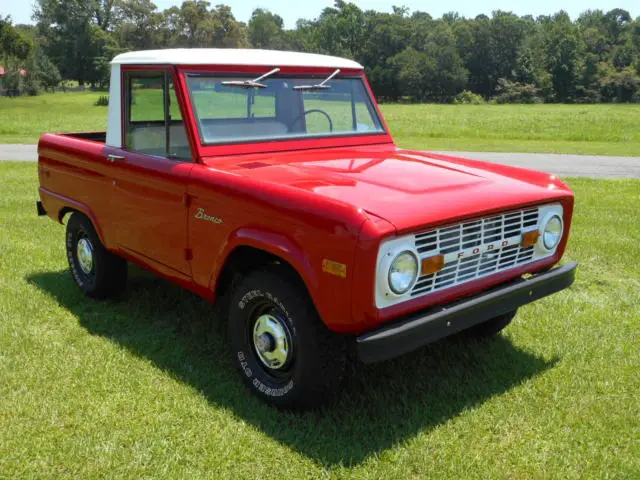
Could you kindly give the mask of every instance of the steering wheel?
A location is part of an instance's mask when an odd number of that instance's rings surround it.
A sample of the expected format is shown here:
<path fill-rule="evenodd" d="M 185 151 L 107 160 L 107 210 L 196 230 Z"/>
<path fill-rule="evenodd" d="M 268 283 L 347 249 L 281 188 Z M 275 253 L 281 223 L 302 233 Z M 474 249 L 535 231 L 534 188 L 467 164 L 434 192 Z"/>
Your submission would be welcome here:
<path fill-rule="evenodd" d="M 325 116 L 329 123 L 329 128 L 330 132 L 333 132 L 333 123 L 331 118 L 324 110 L 318 109 L 311 109 L 304 111 L 304 113 L 295 118 L 288 126 L 289 131 L 291 131 L 294 125 L 305 117 L 309 114 L 314 113 L 319 113 Z"/>

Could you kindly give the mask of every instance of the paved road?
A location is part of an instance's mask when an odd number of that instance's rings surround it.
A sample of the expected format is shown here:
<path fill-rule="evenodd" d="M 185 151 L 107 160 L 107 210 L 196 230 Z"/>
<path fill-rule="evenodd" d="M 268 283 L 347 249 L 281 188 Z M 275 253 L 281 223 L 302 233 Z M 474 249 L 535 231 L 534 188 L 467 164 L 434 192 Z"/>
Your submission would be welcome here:
<path fill-rule="evenodd" d="M 0 144 L 0 160 L 27 161 L 37 161 L 37 149 L 36 145 L 8 144 Z"/>
<path fill-rule="evenodd" d="M 437 152 L 439 153 L 492 162 L 543 171 L 553 173 L 561 177 L 577 176 L 599 178 L 640 178 L 640 157 L 626 157 L 604 156 L 557 154 L 504 153 L 486 152 Z"/>
<path fill-rule="evenodd" d="M 640 157 L 624 157 L 546 154 L 508 153 L 478 152 L 437 152 L 439 153 L 534 169 L 553 173 L 559 176 L 578 176 L 600 178 L 640 178 Z M 36 145 L 22 145 L 0 144 L 0 160 L 36 161 L 37 157 Z"/>

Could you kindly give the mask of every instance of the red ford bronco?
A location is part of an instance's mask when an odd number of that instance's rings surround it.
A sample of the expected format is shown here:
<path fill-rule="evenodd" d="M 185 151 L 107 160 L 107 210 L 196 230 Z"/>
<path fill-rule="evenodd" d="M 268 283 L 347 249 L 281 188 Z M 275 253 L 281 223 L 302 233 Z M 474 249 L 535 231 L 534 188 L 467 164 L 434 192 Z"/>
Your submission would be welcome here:
<path fill-rule="evenodd" d="M 359 63 L 323 55 L 257 50 L 179 49 L 124 53 L 112 61 L 107 133 L 46 134 L 39 140 L 39 213 L 62 223 L 66 216 L 66 249 L 72 277 L 86 295 L 102 299 L 119 293 L 125 287 L 129 260 L 216 303 L 227 324 L 232 356 L 247 384 L 258 396 L 283 408 L 308 408 L 324 403 L 336 389 L 342 378 L 349 346 L 366 363 L 395 357 L 462 330 L 474 335 L 493 335 L 510 323 L 519 307 L 568 287 L 573 282 L 576 263 L 553 268 L 564 253 L 573 211 L 573 194 L 558 177 L 534 171 L 398 148 L 394 143 Z"/>

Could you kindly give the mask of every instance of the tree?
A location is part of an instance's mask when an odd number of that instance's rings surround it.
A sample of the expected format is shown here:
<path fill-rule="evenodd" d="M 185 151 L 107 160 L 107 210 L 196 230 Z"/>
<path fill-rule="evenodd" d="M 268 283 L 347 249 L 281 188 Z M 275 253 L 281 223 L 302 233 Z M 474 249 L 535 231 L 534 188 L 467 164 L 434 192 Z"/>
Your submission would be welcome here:
<path fill-rule="evenodd" d="M 490 23 L 490 28 L 491 36 L 490 40 L 491 56 L 491 78 L 497 80 L 499 78 L 512 78 L 517 66 L 518 54 L 522 46 L 525 37 L 526 29 L 526 22 L 519 17 L 511 13 L 501 11 L 497 11 L 493 13 Z"/>
<path fill-rule="evenodd" d="M 28 93 L 33 95 L 38 93 L 42 87 L 47 91 L 54 92 L 61 80 L 60 74 L 57 68 L 43 52 L 42 49 L 38 49 L 30 57 L 27 62 L 26 67 L 25 89 Z"/>
<path fill-rule="evenodd" d="M 0 59 L 10 57 L 20 60 L 26 60 L 31 53 L 34 47 L 33 43 L 27 36 L 22 33 L 12 25 L 11 18 L 8 16 L 4 18 L 0 16 Z"/>
<path fill-rule="evenodd" d="M 212 22 L 214 30 L 212 46 L 230 48 L 245 48 L 250 46 L 248 38 L 246 26 L 242 23 L 237 21 L 231 12 L 231 8 L 225 5 L 217 5 L 211 13 Z"/>
<path fill-rule="evenodd" d="M 251 44 L 254 48 L 275 49 L 282 49 L 286 48 L 286 42 L 283 27 L 284 23 L 281 17 L 263 9 L 258 8 L 253 11 L 248 26 L 248 37 Z"/>
<path fill-rule="evenodd" d="M 498 80 L 498 83 L 496 101 L 501 104 L 506 103 L 526 103 L 524 104 L 540 103 L 539 90 L 534 84 L 525 84 L 517 82 L 512 82 L 503 78 Z"/>
<path fill-rule="evenodd" d="M 335 6 L 325 8 L 321 13 L 316 23 L 316 35 L 318 51 L 334 55 L 345 56 L 352 58 L 358 58 L 361 52 L 365 31 L 365 21 L 364 14 L 355 4 L 346 2 L 342 0 L 335 0 Z"/>
<path fill-rule="evenodd" d="M 449 102 L 466 87 L 468 72 L 464 69 L 456 48 L 456 41 L 449 23 L 441 20 L 434 23 L 426 39 L 421 51 L 409 47 L 393 57 L 390 62 L 396 70 L 401 87 L 401 93 L 419 101 L 426 100 L 440 102 Z"/>
<path fill-rule="evenodd" d="M 300 19 L 292 30 L 285 29 L 281 16 L 262 8 L 255 8 L 247 25 L 236 20 L 230 7 L 207 0 L 186 0 L 178 5 L 160 11 L 152 0 L 37 0 L 33 18 L 38 26 L 13 26 L 9 18 L 0 17 L 0 63 L 15 69 L 46 72 L 29 78 L 11 76 L 5 81 L 54 88 L 59 76 L 103 87 L 108 81 L 110 59 L 121 51 L 173 47 L 201 47 L 289 49 L 349 57 L 363 64 L 376 96 L 386 100 L 396 100 L 403 95 L 421 101 L 449 102 L 464 88 L 487 99 L 497 97 L 502 101 L 522 101 L 531 98 L 562 102 L 631 101 L 637 98 L 636 80 L 640 72 L 640 17 L 634 21 L 626 10 L 587 10 L 573 22 L 565 12 L 536 18 L 499 11 L 469 19 L 450 11 L 437 20 L 423 11 L 410 12 L 407 7 L 393 6 L 391 13 L 362 10 L 355 1 L 336 0 L 313 20 Z M 45 60 L 37 60 L 34 69 L 31 62 L 41 55 Z"/>
<path fill-rule="evenodd" d="M 91 32 L 89 39 L 90 43 L 86 47 L 87 56 L 93 60 L 86 73 L 86 79 L 93 86 L 103 88 L 109 83 L 110 75 L 110 61 L 116 54 L 120 52 L 113 38 L 108 33 L 103 31 L 96 25 L 90 25 Z"/>
<path fill-rule="evenodd" d="M 18 68 L 11 61 L 4 63 L 7 69 L 5 73 L 2 78 L 2 85 L 7 91 L 8 96 L 16 96 L 18 95 L 22 85 L 22 77 Z"/>
<path fill-rule="evenodd" d="M 562 11 L 553 16 L 549 22 L 545 23 L 547 67 L 550 74 L 556 101 L 565 102 L 575 100 L 579 76 L 578 64 L 580 55 L 580 43 L 578 37 L 577 27 L 572 22 L 566 12 Z"/>
<path fill-rule="evenodd" d="M 164 43 L 159 37 L 159 30 L 162 24 L 163 16 L 158 12 L 155 4 L 149 0 L 121 0 L 116 6 L 114 15 L 116 20 L 116 24 L 113 33 L 116 41 L 121 48 L 136 50 L 151 49 Z"/>
<path fill-rule="evenodd" d="M 419 52 L 411 47 L 409 47 L 391 58 L 390 63 L 395 68 L 401 86 L 399 91 L 402 95 L 410 97 L 420 102 L 426 98 L 426 91 L 427 87 L 425 77 L 428 71 L 433 71 L 436 66 L 429 62 L 432 61 L 423 52 Z"/>
<path fill-rule="evenodd" d="M 456 48 L 456 40 L 450 25 L 444 21 L 438 21 L 430 32 L 430 36 L 424 50 L 430 61 L 426 64 L 433 67 L 433 71 L 426 70 L 427 97 L 431 100 L 439 102 L 449 102 L 459 93 L 466 89 L 468 78 L 468 72 L 464 67 L 461 59 Z"/>
<path fill-rule="evenodd" d="M 38 0 L 34 10 L 34 20 L 36 20 L 39 32 L 43 39 L 42 45 L 46 55 L 57 65 L 63 78 L 77 80 L 81 86 L 86 82 L 95 82 L 102 78 L 103 72 L 96 70 L 96 58 L 108 56 L 107 46 L 113 41 L 109 31 L 112 25 L 114 0 Z"/>
<path fill-rule="evenodd" d="M 401 94 L 400 81 L 397 74 L 397 67 L 392 60 L 394 56 L 406 49 L 410 41 L 411 33 L 410 20 L 406 18 L 404 10 L 395 9 L 393 14 L 382 13 L 371 11 L 365 12 L 365 27 L 363 44 L 360 55 L 357 59 L 366 67 L 368 76 L 375 93 L 379 96 L 396 101 Z"/>
<path fill-rule="evenodd" d="M 538 70 L 533 52 L 529 46 L 525 46 L 518 51 L 514 73 L 515 80 L 520 83 L 525 84 L 534 84 L 538 83 Z"/>
<path fill-rule="evenodd" d="M 462 60 L 465 67 L 469 71 L 468 87 L 471 91 L 478 93 L 487 98 L 494 93 L 497 82 L 497 78 L 493 68 L 494 62 L 493 57 L 491 21 L 486 16 L 482 16 L 468 22 L 469 28 L 469 39 L 465 45 L 465 50 L 461 50 Z"/>
<path fill-rule="evenodd" d="M 639 100 L 638 96 L 640 93 L 640 77 L 632 67 L 628 67 L 620 71 L 616 70 L 610 66 L 602 65 L 602 77 L 600 82 L 602 95 L 603 100 L 614 102 L 634 102 Z"/>
<path fill-rule="evenodd" d="M 34 47 L 33 41 L 13 26 L 10 17 L 0 17 L 0 65 L 2 65 L 4 70 L 4 74 L 0 79 L 4 88 L 5 88 L 10 96 L 18 95 L 22 87 L 26 84 L 29 88 L 30 92 L 38 92 L 31 80 L 24 78 L 25 67 L 29 58 L 32 54 Z M 35 88 L 30 88 L 32 84 Z"/>
<path fill-rule="evenodd" d="M 178 32 L 177 42 L 178 46 L 197 47 L 203 47 L 211 45 L 212 41 L 212 35 L 214 27 L 209 10 L 210 5 L 209 1 L 199 0 L 184 1 L 181 6 L 177 11 L 177 22 Z"/>
<path fill-rule="evenodd" d="M 41 85 L 38 73 L 38 68 L 35 59 L 35 57 L 31 57 L 26 64 L 26 69 L 24 69 L 25 74 L 22 82 L 24 91 L 27 95 L 34 96 L 41 94 L 42 85 Z"/>
<path fill-rule="evenodd" d="M 605 29 L 608 35 L 609 41 L 613 44 L 618 44 L 622 42 L 622 34 L 625 30 L 626 26 L 630 23 L 632 19 L 628 11 L 617 8 L 608 12 L 604 15 L 602 20 Z"/>
<path fill-rule="evenodd" d="M 180 8 L 173 7 L 163 12 L 163 17 L 161 21 L 161 29 L 165 31 L 162 36 L 165 45 L 173 47 L 218 47 L 237 48 L 248 47 L 249 43 L 245 24 L 237 22 L 231 11 L 230 7 L 223 5 L 218 5 L 211 10 L 209 1 L 199 0 L 189 0 L 183 2 Z"/>
<path fill-rule="evenodd" d="M 40 51 L 39 54 L 36 58 L 36 62 L 38 70 L 38 74 L 40 82 L 45 89 L 54 92 L 56 87 L 61 83 L 61 76 L 59 71 L 49 58 L 42 53 Z"/>

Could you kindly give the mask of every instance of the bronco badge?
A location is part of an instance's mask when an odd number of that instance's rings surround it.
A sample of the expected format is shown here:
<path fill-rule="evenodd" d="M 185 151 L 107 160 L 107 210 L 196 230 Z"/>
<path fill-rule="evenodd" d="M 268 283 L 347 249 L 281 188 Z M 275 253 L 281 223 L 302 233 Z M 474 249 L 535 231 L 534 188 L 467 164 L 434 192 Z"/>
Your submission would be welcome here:
<path fill-rule="evenodd" d="M 207 221 L 218 224 L 224 223 L 222 219 L 214 216 L 211 216 L 207 215 L 204 208 L 198 208 L 198 209 L 194 217 L 197 219 L 199 219 Z"/>

